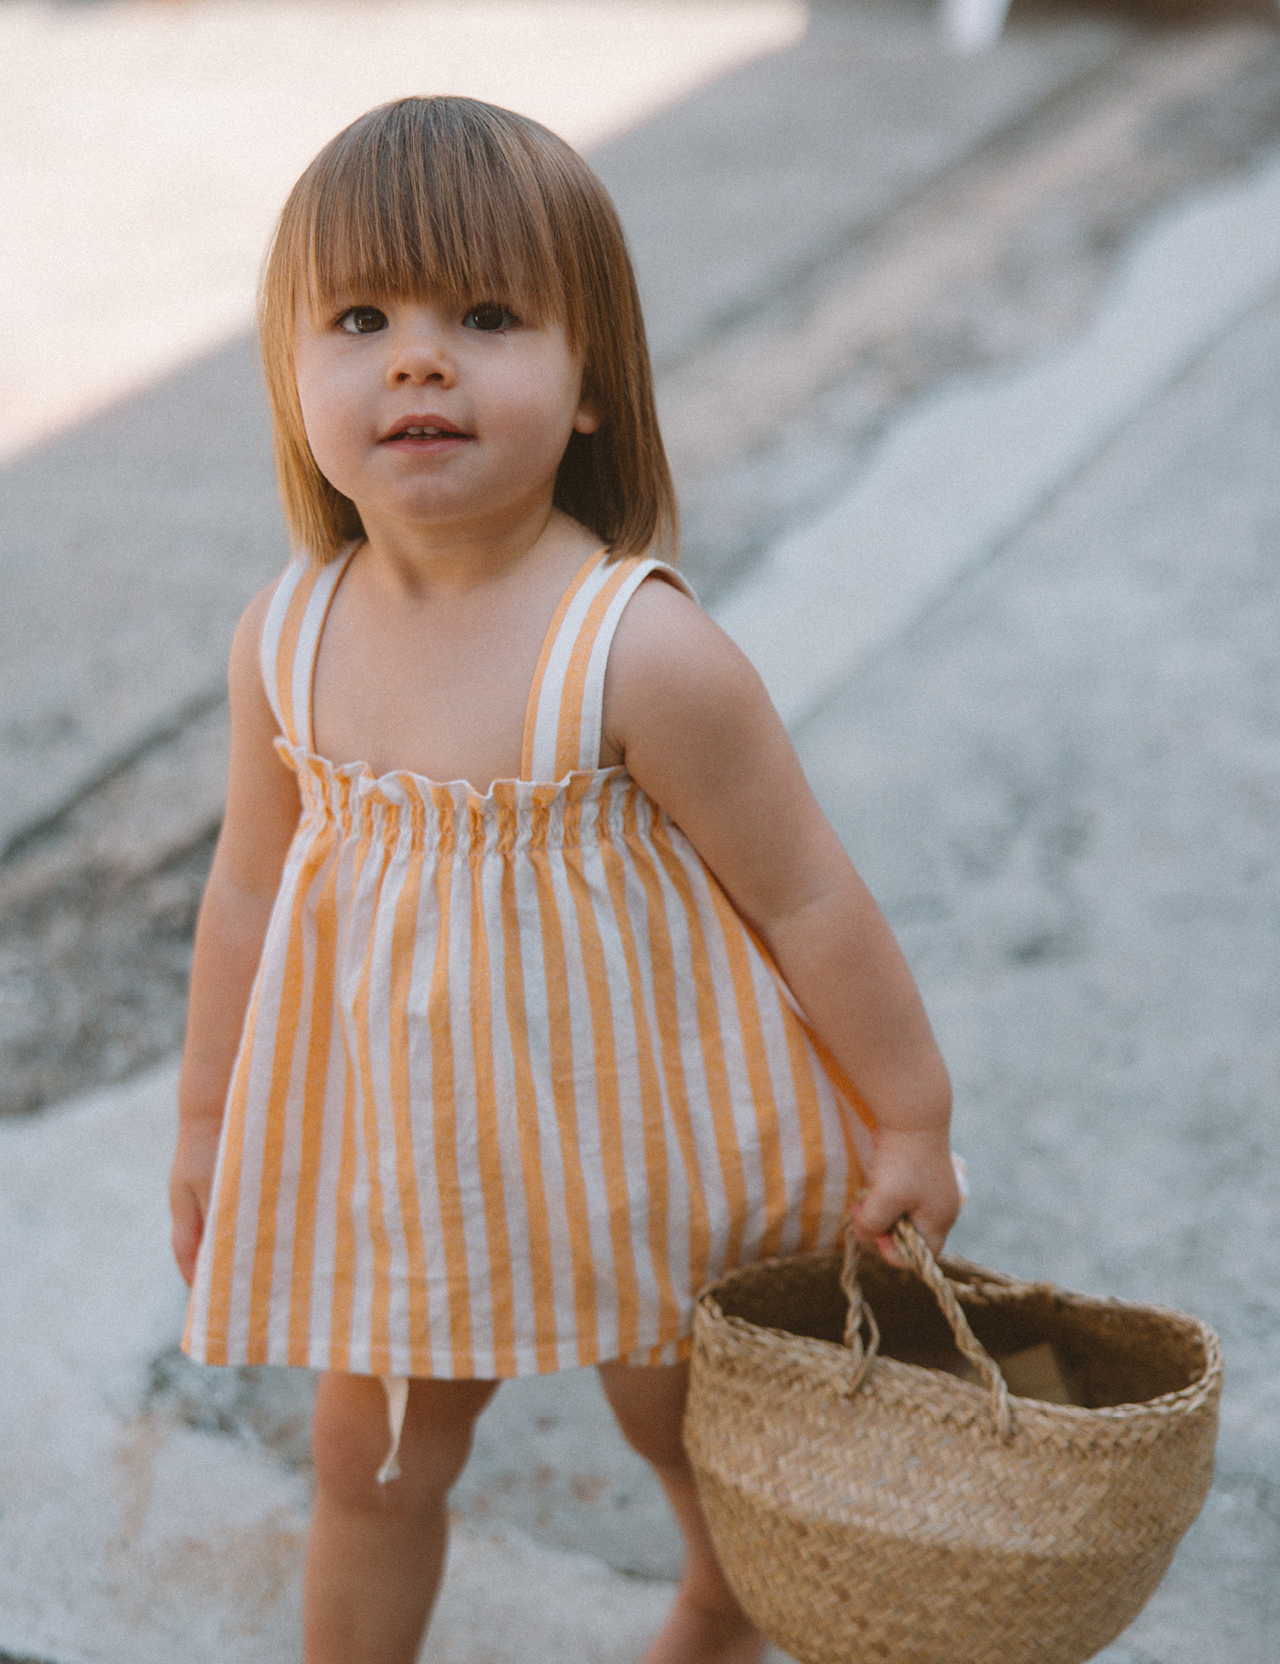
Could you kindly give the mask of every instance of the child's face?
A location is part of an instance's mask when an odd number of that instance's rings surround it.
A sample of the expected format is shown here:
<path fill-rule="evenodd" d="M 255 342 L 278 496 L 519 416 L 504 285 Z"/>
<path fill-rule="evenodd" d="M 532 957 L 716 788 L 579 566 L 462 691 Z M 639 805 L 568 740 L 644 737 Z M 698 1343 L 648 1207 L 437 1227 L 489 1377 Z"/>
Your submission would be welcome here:
<path fill-rule="evenodd" d="M 315 319 L 303 308 L 294 332 L 296 381 L 307 436 L 318 467 L 331 484 L 356 504 L 369 535 L 394 529 L 489 530 L 549 510 L 556 472 L 573 431 L 593 432 L 599 420 L 592 404 L 582 396 L 582 364 L 558 322 L 535 326 L 515 318 L 501 302 L 483 299 L 470 305 L 356 296 Z"/>

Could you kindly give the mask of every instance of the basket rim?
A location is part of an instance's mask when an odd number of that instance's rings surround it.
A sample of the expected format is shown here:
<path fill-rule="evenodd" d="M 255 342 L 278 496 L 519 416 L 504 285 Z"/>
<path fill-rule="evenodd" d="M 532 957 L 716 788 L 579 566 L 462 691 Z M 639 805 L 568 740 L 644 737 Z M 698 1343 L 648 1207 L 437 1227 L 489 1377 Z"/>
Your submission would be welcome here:
<path fill-rule="evenodd" d="M 1221 1391 L 1224 1369 L 1220 1339 L 1211 1325 L 1194 1314 L 1171 1307 L 1072 1291 L 1049 1282 L 1026 1282 L 958 1256 L 942 1256 L 938 1263 L 950 1277 L 953 1269 L 977 1275 L 1015 1297 L 1035 1293 L 1080 1308 L 1160 1318 L 1200 1342 L 1204 1351 L 1203 1366 L 1186 1386 L 1150 1399 L 1100 1406 L 1060 1405 L 1011 1393 L 1020 1420 L 1030 1416 L 1082 1428 L 1189 1412 Z M 760 1324 L 722 1311 L 717 1299 L 718 1291 L 749 1274 L 775 1265 L 840 1260 L 839 1249 L 772 1257 L 729 1269 L 700 1289 L 695 1302 L 695 1329 L 711 1327 L 775 1353 L 782 1349 L 823 1362 L 834 1374 L 844 1367 L 850 1351 L 839 1343 Z M 953 1413 L 968 1421 L 977 1405 L 989 1406 L 989 1390 L 943 1371 L 882 1355 L 873 1360 L 870 1371 L 908 1382 L 915 1381 L 956 1400 Z M 961 1304 L 992 1304 L 957 1291 Z"/>

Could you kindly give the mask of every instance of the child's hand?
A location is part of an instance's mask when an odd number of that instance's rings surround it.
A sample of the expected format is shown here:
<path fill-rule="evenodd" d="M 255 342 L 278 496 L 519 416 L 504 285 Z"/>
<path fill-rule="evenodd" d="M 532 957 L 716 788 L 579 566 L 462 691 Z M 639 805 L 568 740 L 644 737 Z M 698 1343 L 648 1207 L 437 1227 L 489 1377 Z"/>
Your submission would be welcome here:
<path fill-rule="evenodd" d="M 172 1222 L 172 1249 L 181 1273 L 189 1288 L 193 1281 L 197 1254 L 203 1234 L 216 1158 L 219 1129 L 217 1122 L 190 1125 L 184 1122 L 179 1135 L 178 1145 L 170 1177 L 169 1194 Z"/>
<path fill-rule="evenodd" d="M 876 1151 L 866 1187 L 852 1208 L 852 1233 L 866 1247 L 876 1246 L 885 1260 L 900 1267 L 903 1263 L 890 1234 L 899 1217 L 908 1216 L 936 1256 L 941 1253 L 947 1235 L 960 1210 L 962 1200 L 946 1131 L 901 1131 L 881 1127 L 875 1136 Z"/>

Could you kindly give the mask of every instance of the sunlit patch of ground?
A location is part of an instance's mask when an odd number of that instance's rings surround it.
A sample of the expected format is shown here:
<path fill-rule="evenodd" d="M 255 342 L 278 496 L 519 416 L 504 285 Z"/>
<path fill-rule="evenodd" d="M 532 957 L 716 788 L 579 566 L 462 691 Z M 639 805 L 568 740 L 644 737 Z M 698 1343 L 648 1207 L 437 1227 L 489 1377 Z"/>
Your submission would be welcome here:
<path fill-rule="evenodd" d="M 159 377 L 246 328 L 263 244 L 289 185 L 321 144 L 362 111 L 393 97 L 432 92 L 465 93 L 517 109 L 551 125 L 579 148 L 598 144 L 755 56 L 777 50 L 803 34 L 809 8 L 799 0 L 356 0 L 193 0 L 178 7 L 135 0 L 76 6 L 20 0 L 0 8 L 0 197 L 5 203 L 0 289 L 17 300 L 29 328 L 8 329 L 0 367 L 0 461 Z"/>

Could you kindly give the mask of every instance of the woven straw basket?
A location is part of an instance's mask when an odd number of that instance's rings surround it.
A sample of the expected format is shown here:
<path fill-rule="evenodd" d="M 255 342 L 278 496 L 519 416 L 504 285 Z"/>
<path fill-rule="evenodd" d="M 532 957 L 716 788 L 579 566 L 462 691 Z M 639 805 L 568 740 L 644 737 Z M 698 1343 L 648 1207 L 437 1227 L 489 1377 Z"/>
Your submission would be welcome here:
<path fill-rule="evenodd" d="M 1127 1626 L 1154 1590 L 1210 1486 L 1222 1370 L 1219 1342 L 1208 1327 L 1191 1316 L 1024 1283 L 952 1257 L 937 1263 L 909 1224 L 896 1235 L 913 1271 L 891 1269 L 876 1255 L 815 1253 L 738 1268 L 702 1292 L 697 1311 L 685 1440 L 717 1551 L 744 1609 L 770 1638 L 804 1664 L 1083 1664 Z M 1078 1402 L 1062 1404 L 1011 1396 L 993 1359 L 1034 1349 L 1056 1356 Z"/>

